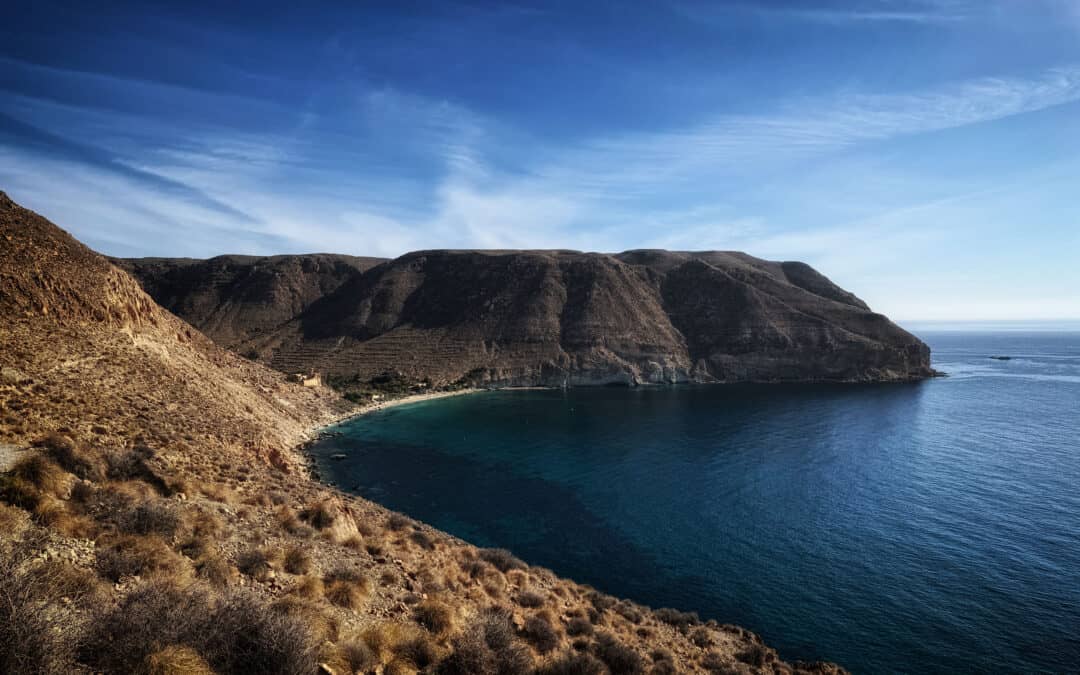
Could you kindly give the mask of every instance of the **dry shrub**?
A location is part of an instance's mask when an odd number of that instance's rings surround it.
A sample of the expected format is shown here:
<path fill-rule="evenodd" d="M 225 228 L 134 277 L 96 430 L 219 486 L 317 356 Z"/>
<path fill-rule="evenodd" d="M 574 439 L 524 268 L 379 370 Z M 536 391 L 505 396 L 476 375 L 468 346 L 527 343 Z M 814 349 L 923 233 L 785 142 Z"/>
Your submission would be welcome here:
<path fill-rule="evenodd" d="M 613 675 L 636 675 L 644 673 L 645 662 L 636 651 L 620 642 L 612 635 L 604 633 L 599 635 L 594 645 L 595 656 L 605 663 Z"/>
<path fill-rule="evenodd" d="M 91 451 L 84 447 L 78 447 L 72 439 L 57 432 L 52 432 L 34 442 L 36 446 L 42 448 L 43 452 L 57 464 L 65 470 L 81 479 L 93 481 L 99 481 L 105 478 L 107 467 L 105 460 L 100 454 Z"/>
<path fill-rule="evenodd" d="M 261 581 L 271 578 L 273 569 L 273 564 L 276 560 L 276 552 L 269 549 L 253 548 L 242 553 L 236 560 L 237 568 L 244 574 Z"/>
<path fill-rule="evenodd" d="M 515 598 L 516 603 L 525 608 L 535 608 L 543 606 L 547 602 L 547 597 L 541 593 L 533 591 L 521 591 Z"/>
<path fill-rule="evenodd" d="M 232 489 L 225 485 L 214 482 L 210 482 L 200 486 L 200 492 L 209 499 L 216 502 L 228 505 L 234 505 L 238 503 L 238 496 Z"/>
<path fill-rule="evenodd" d="M 611 609 L 615 606 L 617 601 L 610 596 L 594 591 L 590 591 L 586 597 L 596 610 L 602 612 Z"/>
<path fill-rule="evenodd" d="M 341 568 L 325 576 L 323 581 L 325 585 L 324 594 L 327 600 L 340 607 L 354 610 L 360 608 L 369 591 L 369 580 L 360 571 L 345 568 Z"/>
<path fill-rule="evenodd" d="M 53 496 L 47 494 L 41 496 L 34 510 L 34 520 L 39 524 L 50 527 L 69 537 L 82 538 L 90 538 L 98 531 L 95 523 L 87 518 L 71 512 L 68 503 Z"/>
<path fill-rule="evenodd" d="M 33 454 L 22 458 L 11 468 L 10 475 L 15 479 L 24 481 L 42 493 L 58 496 L 65 496 L 69 487 L 70 475 L 66 472 L 54 461 L 40 454 Z"/>
<path fill-rule="evenodd" d="M 434 599 L 430 599 L 419 604 L 414 611 L 414 617 L 419 624 L 435 635 L 443 636 L 449 633 L 454 626 L 454 613 L 450 606 L 443 602 Z"/>
<path fill-rule="evenodd" d="M 494 566 L 500 571 L 504 573 L 514 569 L 527 569 L 527 565 L 522 561 L 516 557 L 506 549 L 481 549 L 479 553 L 480 558 Z"/>
<path fill-rule="evenodd" d="M 393 650 L 396 657 L 395 661 L 403 661 L 418 670 L 425 670 L 436 663 L 439 657 L 438 649 L 429 636 L 422 634 L 414 634 L 414 635 L 398 643 Z"/>
<path fill-rule="evenodd" d="M 362 538 L 356 534 L 347 538 L 341 542 L 341 546 L 358 552 L 364 549 L 364 543 Z"/>
<path fill-rule="evenodd" d="M 567 652 L 549 663 L 543 665 L 536 670 L 536 675 L 604 675 L 607 671 L 604 664 L 590 654 L 584 653 Z"/>
<path fill-rule="evenodd" d="M 574 637 L 592 634 L 594 629 L 592 623 L 584 617 L 573 617 L 568 621 L 566 628 L 566 632 L 568 636 Z"/>
<path fill-rule="evenodd" d="M 0 532 L 9 537 L 13 537 L 21 533 L 29 525 L 29 520 L 26 513 L 20 509 L 0 502 Z"/>
<path fill-rule="evenodd" d="M 761 644 L 754 643 L 735 654 L 737 660 L 752 666 L 760 667 L 764 666 L 776 656 L 773 651 Z"/>
<path fill-rule="evenodd" d="M 333 581 L 326 585 L 324 595 L 328 601 L 337 606 L 347 609 L 355 610 L 361 608 L 365 595 L 364 591 L 355 584 L 345 581 Z"/>
<path fill-rule="evenodd" d="M 214 675 L 214 672 L 206 661 L 192 648 L 181 645 L 171 645 L 149 655 L 146 660 L 146 669 L 147 675 Z"/>
<path fill-rule="evenodd" d="M 621 602 L 615 606 L 615 612 L 633 624 L 640 624 L 644 617 L 641 611 L 629 603 Z"/>
<path fill-rule="evenodd" d="M 387 520 L 386 527 L 392 531 L 400 531 L 405 529 L 411 525 L 413 521 L 404 515 L 396 513 L 391 513 Z"/>
<path fill-rule="evenodd" d="M 526 619 L 521 630 L 521 635 L 541 654 L 545 654 L 558 647 L 560 640 L 559 634 L 553 626 L 549 617 L 539 613 Z"/>
<path fill-rule="evenodd" d="M 67 561 L 50 560 L 39 563 L 24 571 L 40 588 L 40 598 L 51 601 L 65 599 L 78 605 L 95 603 L 101 600 L 107 591 L 100 579 L 93 571 L 78 567 Z"/>
<path fill-rule="evenodd" d="M 310 600 L 317 600 L 324 597 L 324 583 L 319 577 L 309 576 L 304 576 L 293 586 L 290 592 L 299 597 Z"/>
<path fill-rule="evenodd" d="M 319 530 L 321 530 L 331 527 L 337 519 L 337 508 L 328 500 L 321 500 L 306 507 L 300 514 L 300 518 Z"/>
<path fill-rule="evenodd" d="M 313 567 L 313 561 L 309 554 L 304 550 L 298 546 L 291 546 L 285 551 L 283 564 L 285 571 L 291 574 L 299 575 L 309 573 Z"/>
<path fill-rule="evenodd" d="M 414 531 L 409 537 L 409 539 L 423 549 L 429 551 L 435 550 L 436 546 L 432 537 L 425 532 L 421 531 Z"/>
<path fill-rule="evenodd" d="M 675 627 L 684 633 L 692 626 L 699 624 L 700 620 L 698 616 L 695 612 L 685 612 L 670 608 L 663 608 L 653 611 L 656 618 L 663 622 Z"/>
<path fill-rule="evenodd" d="M 725 674 L 733 672 L 739 672 L 739 670 L 734 662 L 729 658 L 716 651 L 710 651 L 701 658 L 700 665 L 707 671 L 713 673 L 721 673 Z"/>
<path fill-rule="evenodd" d="M 159 499 L 138 504 L 118 514 L 115 521 L 118 530 L 126 534 L 141 535 L 158 535 L 165 539 L 173 538 L 180 525 L 180 519 L 173 506 Z"/>
<path fill-rule="evenodd" d="M 181 576 L 186 569 L 186 561 L 169 548 L 158 536 L 147 536 L 122 535 L 109 540 L 104 546 L 99 546 L 97 552 L 97 567 L 100 574 L 109 579 L 116 581 L 128 576 L 143 576 L 176 577 Z"/>
<path fill-rule="evenodd" d="M 91 629 L 79 647 L 80 660 L 93 668 L 110 672 L 140 672 L 162 645 L 184 645 L 198 655 L 216 672 L 240 672 L 294 674 L 310 674 L 316 672 L 319 641 L 307 623 L 286 613 L 275 611 L 251 594 L 235 591 L 217 600 L 201 587 L 181 588 L 169 583 L 151 582 L 136 589 L 121 601 L 119 607 L 102 609 L 91 624 Z"/>
<path fill-rule="evenodd" d="M 335 618 L 314 602 L 294 596 L 287 596 L 272 602 L 271 610 L 287 615 L 303 622 L 320 641 L 335 641 L 338 636 L 339 624 Z"/>
<path fill-rule="evenodd" d="M 40 550 L 43 543 L 9 539 L 0 540 L 0 673 L 42 673 L 48 675 L 74 672 L 73 640 L 69 637 L 80 629 L 68 613 L 53 617 L 41 605 L 56 593 L 52 586 L 53 574 L 27 573 L 26 562 Z"/>
<path fill-rule="evenodd" d="M 503 608 L 493 607 L 483 611 L 460 633 L 451 640 L 451 654 L 439 664 L 437 671 L 440 675 L 523 675 L 533 671 L 533 659 L 529 651 L 517 639 L 511 624 L 509 611 Z"/>
<path fill-rule="evenodd" d="M 215 513 L 196 508 L 186 514 L 184 525 L 192 537 L 204 538 L 213 538 L 219 536 L 224 530 L 224 524 L 219 516 Z"/>
<path fill-rule="evenodd" d="M 689 636 L 692 643 L 701 648 L 707 648 L 713 646 L 714 643 L 712 633 L 707 629 L 703 627 L 697 627 Z"/>
<path fill-rule="evenodd" d="M 233 567 L 222 556 L 215 554 L 202 557 L 196 562 L 195 567 L 197 576 L 211 585 L 220 588 L 227 586 L 233 581 L 234 571 Z"/>
<path fill-rule="evenodd" d="M 368 672 L 378 664 L 378 658 L 374 651 L 363 640 L 347 640 L 337 647 L 337 659 L 345 668 L 346 672 L 354 673 L 361 672 Z"/>

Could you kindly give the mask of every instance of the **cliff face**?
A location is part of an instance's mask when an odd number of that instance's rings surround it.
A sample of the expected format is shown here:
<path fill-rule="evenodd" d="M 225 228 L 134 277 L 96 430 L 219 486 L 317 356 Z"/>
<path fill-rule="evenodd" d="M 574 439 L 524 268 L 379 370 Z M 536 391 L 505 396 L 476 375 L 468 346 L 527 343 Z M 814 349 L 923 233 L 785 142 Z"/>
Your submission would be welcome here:
<path fill-rule="evenodd" d="M 222 346 L 233 347 L 254 336 L 265 334 L 303 312 L 311 303 L 332 292 L 353 275 L 381 263 L 384 259 L 325 254 L 262 257 L 227 255 L 206 260 L 161 258 L 113 259 L 113 263 L 140 279 L 145 289 L 162 306 L 199 327 L 201 331 Z"/>
<path fill-rule="evenodd" d="M 558 385 L 626 383 L 773 381 L 896 381 L 931 376 L 929 347 L 805 264 L 769 262 L 736 252 L 675 252 L 648 250 L 613 255 L 564 251 L 422 251 L 332 277 L 337 286 L 315 299 L 317 284 L 305 266 L 308 257 L 278 257 L 277 266 L 293 270 L 286 285 L 311 289 L 303 302 L 277 303 L 266 293 L 259 302 L 219 285 L 217 304 L 207 300 L 201 266 L 188 265 L 191 275 L 163 281 L 159 269 L 134 260 L 125 263 L 155 298 L 216 339 L 287 372 L 307 370 L 365 378 L 390 370 L 442 384 L 462 379 L 496 385 Z M 252 305 L 279 324 L 244 322 Z"/>

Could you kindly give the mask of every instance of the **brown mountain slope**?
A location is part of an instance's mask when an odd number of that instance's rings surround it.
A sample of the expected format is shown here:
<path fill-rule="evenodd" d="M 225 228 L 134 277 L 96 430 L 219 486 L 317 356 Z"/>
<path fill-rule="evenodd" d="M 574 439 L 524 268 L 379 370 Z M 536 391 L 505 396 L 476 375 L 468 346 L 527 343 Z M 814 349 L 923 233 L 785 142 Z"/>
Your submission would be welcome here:
<path fill-rule="evenodd" d="M 226 343 L 289 373 L 310 370 L 365 379 L 390 369 L 440 385 L 462 380 L 495 385 L 548 385 L 704 381 L 887 381 L 916 379 L 931 376 L 929 347 L 805 264 L 769 262 L 736 252 L 676 252 L 645 250 L 612 255 L 566 251 L 421 251 L 353 273 L 336 288 L 270 331 L 250 332 L 247 341 Z M 217 309 L 191 309 L 187 297 L 201 297 L 200 284 L 192 283 L 187 292 L 178 284 L 158 296 L 194 323 L 230 335 L 241 335 L 242 329 L 222 325 Z M 157 277 L 143 273 L 143 284 L 156 294 Z M 293 306 L 277 308 L 277 319 L 288 315 Z"/>
<path fill-rule="evenodd" d="M 264 257 L 227 255 L 206 260 L 157 258 L 113 259 L 113 263 L 137 277 L 147 292 L 161 305 L 189 322 L 220 345 L 230 348 L 248 339 L 268 333 L 303 312 L 311 303 L 332 292 L 355 273 L 371 268 L 384 260 L 331 254 L 307 254 Z"/>
<path fill-rule="evenodd" d="M 521 562 L 505 551 L 483 550 L 309 479 L 294 444 L 336 414 L 340 400 L 329 391 L 286 383 L 284 376 L 225 351 L 152 301 L 129 276 L 41 217 L 14 204 L 0 192 L 0 441 L 0 649 L 0 672 L 85 673 L 438 673 L 449 675 L 512 673 L 842 673 L 832 664 L 787 664 L 750 632 L 672 610 L 654 610 L 610 597 Z"/>

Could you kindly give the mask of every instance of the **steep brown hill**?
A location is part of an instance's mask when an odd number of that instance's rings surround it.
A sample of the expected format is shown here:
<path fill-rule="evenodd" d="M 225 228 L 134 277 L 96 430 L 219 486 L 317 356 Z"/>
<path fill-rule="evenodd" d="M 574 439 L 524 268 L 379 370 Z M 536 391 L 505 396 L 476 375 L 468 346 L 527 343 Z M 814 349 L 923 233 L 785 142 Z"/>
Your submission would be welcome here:
<path fill-rule="evenodd" d="M 437 385 L 463 380 L 492 385 L 529 385 L 741 381 L 884 381 L 918 379 L 932 374 L 928 347 L 806 264 L 769 262 L 738 252 L 677 252 L 642 250 L 613 255 L 567 251 L 420 251 L 351 274 L 336 288 L 296 312 L 297 303 L 275 307 L 274 320 L 293 315 L 270 330 L 247 330 L 247 340 L 233 341 L 246 330 L 235 324 L 242 316 L 202 305 L 204 281 L 196 279 L 161 290 L 159 277 L 133 266 L 149 292 L 198 326 L 229 337 L 225 343 L 287 372 L 312 370 L 365 379 L 385 371 L 399 371 L 412 379 L 430 378 Z M 219 307 L 227 309 L 244 300 L 222 294 Z"/>

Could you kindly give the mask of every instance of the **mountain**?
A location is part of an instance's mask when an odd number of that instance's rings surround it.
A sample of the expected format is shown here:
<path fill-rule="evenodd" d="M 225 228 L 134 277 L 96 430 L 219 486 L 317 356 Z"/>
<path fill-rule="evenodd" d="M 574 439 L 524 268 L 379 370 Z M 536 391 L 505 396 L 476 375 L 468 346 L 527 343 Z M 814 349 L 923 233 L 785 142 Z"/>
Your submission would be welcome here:
<path fill-rule="evenodd" d="M 354 274 L 373 267 L 385 259 L 326 254 L 263 257 L 227 255 L 206 260 L 171 258 L 111 259 L 113 263 L 141 280 L 145 289 L 163 307 L 197 325 L 201 331 L 220 345 L 231 348 L 254 336 L 265 334 L 303 312 L 316 300 L 334 291 Z"/>
<path fill-rule="evenodd" d="M 225 345 L 286 372 L 312 371 L 367 379 L 389 370 L 442 385 L 460 381 L 492 385 L 564 385 L 625 383 L 775 381 L 899 381 L 932 376 L 929 347 L 807 265 L 796 262 L 770 262 L 737 252 L 682 252 L 639 250 L 608 254 L 567 251 L 479 251 L 435 250 L 415 252 L 370 266 L 338 264 L 331 274 L 321 256 L 280 256 L 272 259 L 244 258 L 232 265 L 235 277 L 254 278 L 254 269 L 275 269 L 275 288 L 305 289 L 305 293 L 271 291 L 265 275 L 259 285 L 220 284 L 212 274 L 221 258 L 201 263 L 133 260 L 122 261 L 154 298 Z"/>

